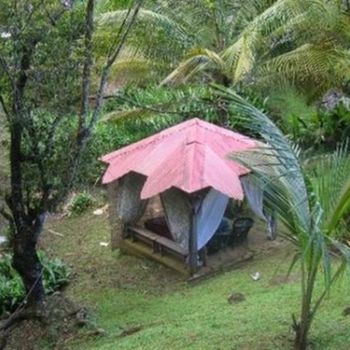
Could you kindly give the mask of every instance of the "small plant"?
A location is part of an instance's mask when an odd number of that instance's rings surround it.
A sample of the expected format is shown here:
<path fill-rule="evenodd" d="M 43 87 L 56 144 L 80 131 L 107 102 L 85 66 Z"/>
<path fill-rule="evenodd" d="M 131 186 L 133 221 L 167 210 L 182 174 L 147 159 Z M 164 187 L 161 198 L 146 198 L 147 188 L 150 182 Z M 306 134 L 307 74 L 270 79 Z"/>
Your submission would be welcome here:
<path fill-rule="evenodd" d="M 12 258 L 10 254 L 4 254 L 0 259 L 0 315 L 6 311 L 11 312 L 25 299 L 25 290 L 21 279 L 17 272 L 13 268 L 11 264 Z M 50 259 L 42 250 L 39 255 L 43 268 L 43 281 L 46 293 L 50 294 L 68 284 L 71 272 L 69 268 L 58 258 Z"/>
<path fill-rule="evenodd" d="M 55 291 L 67 285 L 70 279 L 71 271 L 67 266 L 61 259 L 57 258 L 50 259 L 42 250 L 39 254 L 39 258 L 43 267 L 43 281 L 45 290 L 47 294 L 53 293 Z"/>
<path fill-rule="evenodd" d="M 74 196 L 68 208 L 70 213 L 76 214 L 80 214 L 87 210 L 92 205 L 94 200 L 92 196 L 86 191 L 84 191 Z"/>
<path fill-rule="evenodd" d="M 2 246 L 8 246 L 9 241 L 12 239 L 13 233 L 10 225 L 8 225 L 6 226 L 0 230 L 0 245 L 2 249 Z"/>

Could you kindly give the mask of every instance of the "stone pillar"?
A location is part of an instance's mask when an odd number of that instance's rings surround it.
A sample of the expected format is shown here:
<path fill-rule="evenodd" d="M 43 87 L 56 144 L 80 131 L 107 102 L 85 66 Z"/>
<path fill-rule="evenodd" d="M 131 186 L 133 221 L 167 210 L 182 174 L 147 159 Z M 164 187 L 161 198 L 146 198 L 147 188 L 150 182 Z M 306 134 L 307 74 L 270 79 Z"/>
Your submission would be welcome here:
<path fill-rule="evenodd" d="M 198 209 L 200 208 L 197 208 L 195 203 L 192 203 L 191 218 L 191 228 L 189 236 L 189 263 L 190 273 L 192 277 L 196 273 L 198 269 L 198 255 L 197 234 L 197 219 Z"/>
<path fill-rule="evenodd" d="M 120 248 L 120 244 L 123 236 L 124 228 L 124 224 L 118 214 L 118 181 L 115 181 L 107 185 L 107 190 L 109 202 L 109 218 L 111 229 L 111 246 L 112 250 Z"/>

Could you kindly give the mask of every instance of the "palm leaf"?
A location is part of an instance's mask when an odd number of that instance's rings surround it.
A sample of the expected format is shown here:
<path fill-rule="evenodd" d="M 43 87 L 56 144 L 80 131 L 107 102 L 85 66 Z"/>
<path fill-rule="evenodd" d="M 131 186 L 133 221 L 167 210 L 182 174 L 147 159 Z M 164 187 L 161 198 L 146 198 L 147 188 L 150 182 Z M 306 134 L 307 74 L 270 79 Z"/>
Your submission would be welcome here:
<path fill-rule="evenodd" d="M 243 99 L 231 90 L 227 90 L 217 87 L 220 96 L 230 103 L 232 113 L 237 114 L 244 124 L 248 128 L 255 134 L 259 134 L 268 146 L 260 147 L 254 152 L 247 152 L 235 154 L 234 157 L 258 174 L 258 179 L 264 186 L 268 195 L 267 201 L 270 201 L 270 207 L 275 208 L 279 211 L 280 216 L 287 227 L 297 229 L 300 233 L 305 234 L 310 231 L 311 225 L 310 217 L 311 207 L 308 196 L 308 190 L 304 173 L 299 163 L 298 152 L 296 148 L 292 146 L 282 133 L 270 119 L 262 112 Z M 260 153 L 264 158 L 264 167 L 269 168 L 273 171 L 272 175 L 261 170 L 261 158 L 257 163 L 257 157 Z"/>
<path fill-rule="evenodd" d="M 315 168 L 313 170 L 313 183 L 315 191 L 320 199 L 321 204 L 325 212 L 323 226 L 331 235 L 337 235 L 337 238 L 343 239 L 347 232 L 342 230 L 342 220 L 350 213 L 350 159 L 348 147 L 348 143 L 340 145 L 335 153 L 321 158 L 316 164 Z"/>
<path fill-rule="evenodd" d="M 161 82 L 160 86 L 167 85 L 176 85 L 184 83 L 196 73 L 203 70 L 210 64 L 219 69 L 219 70 L 223 70 L 224 63 L 220 56 L 214 52 L 207 49 L 198 49 L 193 51 L 189 58 L 184 61 Z"/>
<path fill-rule="evenodd" d="M 253 20 L 251 23 L 249 23 L 236 42 L 225 50 L 221 55 L 227 64 L 228 69 L 235 82 L 237 82 L 250 72 L 254 65 L 254 58 L 259 49 L 259 46 L 264 45 L 263 37 L 269 35 L 278 28 L 290 18 L 301 14 L 305 9 L 305 2 L 297 0 L 296 1 L 286 0 L 281 0 L 276 2 Z"/>
<path fill-rule="evenodd" d="M 259 134 L 268 146 L 259 146 L 255 149 L 244 152 L 232 154 L 231 158 L 240 162 L 245 166 L 252 170 L 252 175 L 257 184 L 263 188 L 267 205 L 275 210 L 279 218 L 288 231 L 285 236 L 299 245 L 302 252 L 302 259 L 311 273 L 317 274 L 318 265 L 322 263 L 326 289 L 332 284 L 331 262 L 329 247 L 337 244 L 340 253 L 349 253 L 348 249 L 336 241 L 329 238 L 338 228 L 341 221 L 350 211 L 350 159 L 346 145 L 341 147 L 335 154 L 318 165 L 311 176 L 306 174 L 299 161 L 298 151 L 282 134 L 272 121 L 262 112 L 250 104 L 231 90 L 216 87 L 219 96 L 231 104 L 231 111 L 256 134 Z"/>
<path fill-rule="evenodd" d="M 138 14 L 137 23 L 145 24 L 149 26 L 153 26 L 162 28 L 173 38 L 171 40 L 192 41 L 191 36 L 186 32 L 184 28 L 179 25 L 176 21 L 174 21 L 165 15 L 158 13 L 145 9 L 141 9 Z M 115 11 L 111 11 L 100 14 L 97 18 L 97 23 L 100 28 L 100 30 L 104 29 L 110 31 L 112 31 L 119 28 L 125 17 L 127 13 L 127 10 L 119 10 Z"/>
<path fill-rule="evenodd" d="M 119 111 L 115 111 L 108 113 L 105 114 L 100 120 L 100 122 L 111 123 L 119 123 L 123 121 L 125 121 L 129 119 L 137 119 L 137 118 L 141 119 L 146 119 L 153 116 L 154 112 L 146 108 L 135 108 L 131 110 Z"/>
<path fill-rule="evenodd" d="M 330 43 L 323 43 L 323 45 L 318 45 L 306 44 L 294 50 L 278 56 L 269 60 L 258 68 L 257 72 L 258 76 L 266 77 L 277 76 L 281 76 L 286 77 L 292 81 L 307 81 L 311 79 L 314 82 L 319 84 L 332 81 L 332 84 L 336 84 L 342 81 L 347 80 L 350 75 L 349 61 L 350 57 L 350 53 L 334 46 Z"/>

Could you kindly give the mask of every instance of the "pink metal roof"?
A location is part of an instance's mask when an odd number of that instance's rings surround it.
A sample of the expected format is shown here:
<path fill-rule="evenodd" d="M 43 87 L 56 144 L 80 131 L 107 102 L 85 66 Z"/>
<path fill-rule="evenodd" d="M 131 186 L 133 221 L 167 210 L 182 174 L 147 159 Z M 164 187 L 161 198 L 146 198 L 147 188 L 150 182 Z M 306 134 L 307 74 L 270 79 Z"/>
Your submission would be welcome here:
<path fill-rule="evenodd" d="M 227 159 L 227 155 L 231 152 L 242 151 L 256 146 L 256 142 L 250 138 L 196 118 L 190 120 L 169 128 L 159 133 L 101 157 L 102 162 L 108 163 L 108 167 L 103 177 L 103 183 L 107 184 L 132 171 L 146 176 L 147 178 L 141 194 L 141 199 L 146 199 L 165 191 L 171 187 L 176 187 L 186 192 L 191 193 L 208 187 L 212 187 L 230 197 L 241 200 L 244 196 L 239 177 L 250 171 L 234 161 Z"/>

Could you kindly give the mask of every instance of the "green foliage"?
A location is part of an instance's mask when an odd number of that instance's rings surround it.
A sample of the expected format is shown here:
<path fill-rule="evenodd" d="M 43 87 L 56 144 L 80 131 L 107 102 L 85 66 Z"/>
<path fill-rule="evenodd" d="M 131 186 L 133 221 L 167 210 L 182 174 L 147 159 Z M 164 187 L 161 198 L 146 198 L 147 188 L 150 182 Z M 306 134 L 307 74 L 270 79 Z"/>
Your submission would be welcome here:
<path fill-rule="evenodd" d="M 266 94 L 277 85 L 283 86 L 287 84 L 295 86 L 311 98 L 316 99 L 329 88 L 346 83 L 350 75 L 348 62 L 349 58 L 348 46 L 349 38 L 349 14 L 343 11 L 343 5 L 339 2 L 333 2 L 321 0 L 279 0 L 275 1 L 255 1 L 237 2 L 233 11 L 227 12 L 224 1 L 217 2 L 217 7 L 209 4 L 209 8 L 220 14 L 216 19 L 216 30 L 212 30 L 216 37 L 216 41 L 223 43 L 214 47 L 199 45 L 193 46 L 182 62 L 162 83 L 175 84 L 185 83 L 198 72 L 209 74 L 218 82 L 223 75 L 235 85 L 243 83 L 255 86 Z M 234 34 L 226 28 L 229 17 L 232 22 L 229 28 L 235 28 Z M 209 24 L 204 23 L 203 27 L 208 29 Z M 220 17 L 227 19 L 220 21 Z"/>
<path fill-rule="evenodd" d="M 344 102 L 340 102 L 336 107 L 330 110 L 325 110 L 321 109 L 316 120 L 314 120 L 314 125 L 311 125 L 315 131 L 313 137 L 315 143 L 321 144 L 325 144 L 329 148 L 334 148 L 334 146 L 338 144 L 340 140 L 344 140 L 350 137 L 350 110 L 348 105 Z"/>
<path fill-rule="evenodd" d="M 122 86 L 133 83 L 146 84 L 159 81 L 160 77 L 166 75 L 175 59 L 180 58 L 186 50 L 192 46 L 192 39 L 183 26 L 169 16 L 162 14 L 158 7 L 150 4 L 149 8 L 142 8 L 139 12 L 134 28 L 127 41 L 127 44 L 114 64 L 112 68 L 110 82 L 111 86 Z M 127 6 L 123 6 L 120 2 L 110 1 L 104 1 L 109 6 L 99 6 L 96 18 L 96 32 L 94 36 L 95 47 L 95 51 L 97 58 L 97 70 L 107 54 L 111 44 L 119 39 L 116 34 L 127 13 Z"/>
<path fill-rule="evenodd" d="M 275 211 L 284 228 L 283 235 L 295 244 L 298 250 L 293 262 L 300 261 L 302 295 L 301 296 L 301 312 L 299 321 L 293 316 L 293 328 L 296 334 L 296 348 L 302 350 L 306 349 L 308 333 L 315 315 L 331 287 L 341 274 L 350 264 L 350 250 L 348 246 L 334 239 L 339 228 L 349 211 L 350 203 L 350 174 L 349 169 L 350 159 L 348 150 L 346 146 L 332 156 L 331 161 L 321 163 L 318 168 L 318 176 L 312 178 L 300 161 L 298 149 L 290 144 L 278 128 L 266 115 L 230 90 L 219 89 L 219 95 L 231 104 L 232 112 L 238 112 L 245 123 L 253 130 L 259 134 L 265 143 L 253 150 L 232 155 L 233 159 L 238 160 L 252 171 L 251 176 L 258 186 L 263 188 L 267 206 Z M 316 278 L 321 271 L 324 278 L 324 290 L 319 296 L 314 294 Z M 334 249 L 339 252 L 340 264 L 332 264 L 331 254 Z M 333 167 L 329 174 L 329 166 Z"/>
<path fill-rule="evenodd" d="M 311 103 L 307 96 L 294 87 L 286 86 L 280 89 L 273 88 L 267 98 L 253 88 L 242 87 L 236 91 L 243 96 L 253 105 L 267 113 L 286 136 L 290 140 L 303 148 L 315 153 L 334 151 L 340 141 L 344 140 L 350 137 L 350 117 L 349 98 L 343 92 L 336 90 L 330 90 L 319 103 Z M 236 122 L 241 125 L 239 117 Z M 252 132 L 245 129 L 246 133 Z M 327 104 L 328 99 L 331 101 Z"/>
<path fill-rule="evenodd" d="M 50 294 L 59 289 L 60 289 L 68 284 L 70 279 L 71 271 L 67 266 L 61 259 L 57 258 L 49 258 L 43 251 L 39 251 L 39 258 L 42 264 L 43 268 L 43 282 L 46 293 Z"/>
<path fill-rule="evenodd" d="M 28 72 L 26 84 L 28 84 L 26 99 L 27 108 L 37 109 L 44 108 L 55 113 L 68 113 L 72 111 L 79 100 L 81 68 L 81 55 L 82 43 L 80 39 L 84 28 L 84 6 L 78 4 L 70 11 L 63 11 L 59 21 L 47 20 L 50 13 L 61 13 L 62 9 L 61 4 L 56 1 L 48 0 L 44 7 L 40 1 L 32 1 L 29 5 L 23 2 L 15 6 L 10 1 L 4 0 L 0 2 L 1 27 L 12 35 L 7 38 L 1 38 L 0 45 L 2 64 L 6 63 L 10 74 L 18 74 L 20 55 L 22 47 L 32 48 L 32 45 L 37 39 L 40 43 L 31 58 L 31 68 Z M 2 70 L 0 77 L 2 85 L 1 92 L 5 102 L 10 102 L 8 92 L 10 87 L 5 70 Z"/>
<path fill-rule="evenodd" d="M 18 273 L 13 268 L 11 263 L 12 259 L 11 255 L 5 254 L 0 257 L 0 315 L 6 311 L 11 312 L 25 299 L 25 292 L 22 281 Z M 50 259 L 43 251 L 39 251 L 39 257 L 43 267 L 43 280 L 46 293 L 49 294 L 65 286 L 69 282 L 71 271 L 59 258 Z"/>
<path fill-rule="evenodd" d="M 289 89 L 274 93 L 266 100 L 265 107 L 274 118 L 281 129 L 293 142 L 297 143 L 304 148 L 311 148 L 318 151 L 327 151 L 335 149 L 340 140 L 344 140 L 350 137 L 350 110 L 348 104 L 348 99 L 344 97 L 339 99 L 332 108 L 327 109 L 322 106 L 318 107 L 308 103 L 305 96 L 293 89 Z"/>
<path fill-rule="evenodd" d="M 0 229 L 0 236 L 4 236 L 7 240 L 10 240 L 12 238 L 13 234 L 13 232 L 10 225 L 8 223 L 7 225 L 3 225 L 5 226 Z"/>
<path fill-rule="evenodd" d="M 316 132 L 314 124 L 313 126 L 314 121 L 318 116 L 316 106 L 308 104 L 306 96 L 298 92 L 297 89 L 289 88 L 277 91 L 273 91 L 269 97 L 267 98 L 264 106 L 269 113 L 274 119 L 283 132 L 294 142 L 296 142 L 301 145 L 308 147 L 313 140 L 312 134 Z"/>
<path fill-rule="evenodd" d="M 212 119 L 216 111 L 204 102 L 210 97 L 211 91 L 207 86 L 199 85 L 193 85 L 174 89 L 166 87 L 150 86 L 144 89 L 134 88 L 128 88 L 119 93 L 114 101 L 111 101 L 105 106 L 107 114 L 102 120 L 114 121 L 118 122 L 123 121 L 143 122 L 149 120 L 156 124 L 162 123 L 165 125 L 170 125 L 183 120 L 195 117 L 200 117 L 207 120 Z M 128 119 L 129 114 L 124 112 L 131 112 Z"/>
<path fill-rule="evenodd" d="M 46 181 L 49 187 L 56 193 L 60 193 L 66 187 L 67 169 L 71 160 L 71 151 L 74 144 L 74 140 L 78 118 L 73 114 L 68 114 L 64 115 L 41 111 L 37 111 L 32 114 L 31 126 L 28 125 L 28 131 L 23 136 L 22 146 L 23 150 L 23 156 L 29 159 L 34 158 L 33 161 L 27 161 L 22 163 L 23 175 L 23 187 L 26 193 L 28 203 L 31 207 L 36 208 L 41 204 L 40 198 L 37 194 L 42 191 L 42 180 Z M 54 209 L 55 203 L 51 203 Z M 36 165 L 39 161 L 40 166 Z"/>
<path fill-rule="evenodd" d="M 0 315 L 5 311 L 12 311 L 24 298 L 24 290 L 22 282 L 20 277 L 12 267 L 11 262 L 11 255 L 5 255 L 0 258 Z"/>
<path fill-rule="evenodd" d="M 336 151 L 330 154 L 325 154 L 315 159 L 311 168 L 311 180 L 313 188 L 323 210 L 323 230 L 330 236 L 340 241 L 349 241 L 349 229 L 348 225 L 350 209 L 350 162 L 348 142 L 343 145 L 338 147 Z"/>
<path fill-rule="evenodd" d="M 88 208 L 92 206 L 94 200 L 92 196 L 89 192 L 85 191 L 84 191 L 75 195 L 72 200 L 68 208 L 69 212 L 73 214 L 80 214 L 87 210 Z"/>

